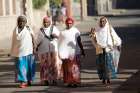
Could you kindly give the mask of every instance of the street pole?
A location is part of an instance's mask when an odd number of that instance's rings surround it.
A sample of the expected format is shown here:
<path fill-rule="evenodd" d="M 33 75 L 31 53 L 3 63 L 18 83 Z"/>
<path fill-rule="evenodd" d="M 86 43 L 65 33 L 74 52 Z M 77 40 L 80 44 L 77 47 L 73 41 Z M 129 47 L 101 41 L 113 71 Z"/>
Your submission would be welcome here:
<path fill-rule="evenodd" d="M 82 22 L 83 20 L 83 2 L 84 1 L 80 0 L 80 8 L 81 12 L 80 10 L 80 16 Z"/>
<path fill-rule="evenodd" d="M 26 0 L 23 0 L 23 13 L 26 17 L 27 15 L 27 7 Z"/>

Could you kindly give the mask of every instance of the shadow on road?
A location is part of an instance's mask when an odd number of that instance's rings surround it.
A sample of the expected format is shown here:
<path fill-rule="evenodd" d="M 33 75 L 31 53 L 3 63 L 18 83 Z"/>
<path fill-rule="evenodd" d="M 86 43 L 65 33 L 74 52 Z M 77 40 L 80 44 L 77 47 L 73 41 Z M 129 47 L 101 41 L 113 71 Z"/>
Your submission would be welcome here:
<path fill-rule="evenodd" d="M 86 82 L 82 82 L 82 84 L 80 87 L 76 88 L 67 88 L 63 86 L 50 86 L 49 88 L 41 89 L 41 90 L 37 88 L 30 90 L 32 89 L 26 90 L 16 90 L 13 92 L 12 93 L 53 93 L 83 93 L 90 92 L 88 93 L 97 92 L 104 92 L 113 91 L 113 93 L 140 93 L 140 85 L 139 87 L 140 81 L 140 56 L 139 58 L 140 52 L 140 30 L 140 26 L 136 25 L 138 26 L 133 25 L 133 26 L 120 27 L 116 27 L 115 29 L 120 37 L 122 38 L 123 43 L 122 48 L 122 52 L 119 65 L 119 73 L 118 79 L 112 81 L 111 86 L 111 88 L 107 88 L 101 84 L 101 83 L 98 78 L 99 77 L 82 77 L 80 78 L 84 81 L 87 80 Z M 96 72 L 95 53 L 95 49 L 91 43 L 91 42 L 88 35 L 90 33 L 85 33 L 81 35 L 83 36 L 81 37 L 86 38 L 88 39 L 83 39 L 83 43 L 85 48 L 86 56 L 85 58 L 81 58 L 81 73 L 88 75 L 97 75 Z M 9 77 L 14 77 L 14 74 L 9 73 L 5 73 L 3 74 L 2 72 L 14 71 L 14 64 L 13 60 L 5 60 L 2 62 L 0 62 L 0 84 L 0 88 L 10 88 L 17 87 L 17 85 L 15 84 L 8 85 L 6 81 L 6 79 L 9 80 Z M 36 72 L 39 72 L 39 65 L 37 62 L 37 68 Z M 5 62 L 12 62 L 9 64 L 4 64 L 2 63 L 7 63 Z M 3 81 L 5 77 L 5 81 L 3 83 Z M 0 56 L 1 59 L 3 57 L 1 56 Z M 35 87 L 39 87 L 37 86 L 32 86 Z M 129 75 L 131 76 L 126 76 Z"/>

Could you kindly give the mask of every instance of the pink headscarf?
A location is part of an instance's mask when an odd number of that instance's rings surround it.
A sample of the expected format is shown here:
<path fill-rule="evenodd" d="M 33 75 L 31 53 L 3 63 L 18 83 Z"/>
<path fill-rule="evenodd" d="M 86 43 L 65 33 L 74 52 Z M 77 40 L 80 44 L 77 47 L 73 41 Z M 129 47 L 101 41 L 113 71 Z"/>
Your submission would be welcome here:
<path fill-rule="evenodd" d="M 51 21 L 51 18 L 47 16 L 46 15 L 43 19 L 43 21 L 46 20 L 47 21 Z"/>

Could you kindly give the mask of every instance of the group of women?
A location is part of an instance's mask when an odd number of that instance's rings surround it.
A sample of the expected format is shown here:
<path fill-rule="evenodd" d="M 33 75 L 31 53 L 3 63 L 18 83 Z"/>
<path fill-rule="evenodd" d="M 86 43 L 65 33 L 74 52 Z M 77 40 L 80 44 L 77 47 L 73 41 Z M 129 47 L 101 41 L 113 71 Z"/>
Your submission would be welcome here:
<path fill-rule="evenodd" d="M 51 21 L 53 21 L 48 17 L 44 17 L 42 23 L 43 21 L 43 25 L 38 32 L 36 39 L 32 29 L 28 26 L 27 25 L 27 20 L 25 16 L 19 16 L 17 19 L 17 26 L 13 32 L 12 41 L 11 56 L 15 57 L 16 73 L 16 81 L 20 83 L 19 87 L 22 88 L 26 88 L 24 87 L 30 86 L 35 77 L 35 58 L 34 54 L 37 55 L 40 63 L 40 76 L 41 84 L 44 85 L 56 85 L 58 84 L 58 80 L 62 78 L 63 77 L 64 84 L 69 87 L 76 87 L 81 84 L 80 83 L 80 57 L 81 55 L 85 56 L 85 54 L 82 43 L 81 42 L 80 32 L 77 28 L 73 26 L 75 21 L 71 18 L 67 18 L 65 22 L 66 26 L 65 30 L 63 31 L 59 31 L 56 26 L 53 25 Z M 99 77 L 99 78 L 103 80 L 103 84 L 109 84 L 110 82 L 110 76 L 116 77 L 116 72 L 115 67 L 117 68 L 118 64 L 114 65 L 113 54 L 112 50 L 116 48 L 118 50 L 120 50 L 121 40 L 115 32 L 113 28 L 108 22 L 105 16 L 100 18 L 99 26 L 97 26 L 97 28 L 92 29 L 91 32 L 90 36 L 96 48 L 97 59 L 96 60 L 97 66 L 97 70 Z"/>

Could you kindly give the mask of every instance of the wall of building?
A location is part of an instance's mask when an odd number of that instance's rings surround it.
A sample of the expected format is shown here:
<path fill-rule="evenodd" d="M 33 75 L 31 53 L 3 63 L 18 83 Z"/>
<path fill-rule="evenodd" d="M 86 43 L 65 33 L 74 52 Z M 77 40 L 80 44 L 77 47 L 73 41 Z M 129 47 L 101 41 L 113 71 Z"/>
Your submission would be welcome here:
<path fill-rule="evenodd" d="M 0 10 L 0 30 L 1 28 L 0 32 L 0 36 L 1 34 L 0 39 L 0 49 L 9 49 L 11 44 L 11 38 L 12 32 L 16 25 L 16 19 L 18 15 L 22 14 L 22 12 L 23 12 L 21 7 L 22 5 L 22 4 L 21 0 L 0 0 L 1 9 Z"/>
<path fill-rule="evenodd" d="M 97 3 L 96 2 L 97 7 L 97 11 L 98 15 L 102 15 L 107 13 L 108 12 L 112 10 L 112 0 L 98 0 L 96 1 Z"/>
<path fill-rule="evenodd" d="M 23 15 L 24 11 L 23 13 L 23 0 L 0 0 L 0 8 L 1 6 L 0 13 L 0 36 L 1 34 L 0 39 L 0 49 L 10 49 L 11 45 L 11 39 L 12 33 L 15 27 L 16 27 L 17 21 L 16 23 L 17 18 L 19 15 Z M 29 24 L 30 26 L 31 24 L 33 19 L 32 12 L 32 0 L 26 0 L 27 2 L 26 1 L 27 12 L 27 16 Z"/>
<path fill-rule="evenodd" d="M 73 2 L 71 4 L 72 7 L 70 8 L 72 8 L 73 16 L 76 18 L 80 17 L 81 8 L 80 7 L 80 0 L 73 0 Z"/>
<path fill-rule="evenodd" d="M 49 0 L 47 0 L 47 2 L 45 6 L 40 9 L 33 9 L 33 16 L 32 20 L 33 18 L 32 23 L 32 27 L 35 33 L 37 33 L 42 25 L 42 20 L 44 16 L 47 16 L 47 11 L 50 11 L 49 4 Z"/>

